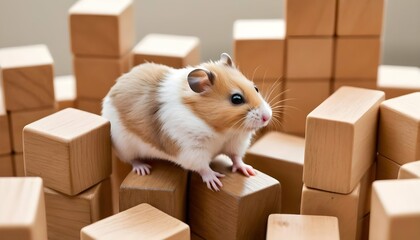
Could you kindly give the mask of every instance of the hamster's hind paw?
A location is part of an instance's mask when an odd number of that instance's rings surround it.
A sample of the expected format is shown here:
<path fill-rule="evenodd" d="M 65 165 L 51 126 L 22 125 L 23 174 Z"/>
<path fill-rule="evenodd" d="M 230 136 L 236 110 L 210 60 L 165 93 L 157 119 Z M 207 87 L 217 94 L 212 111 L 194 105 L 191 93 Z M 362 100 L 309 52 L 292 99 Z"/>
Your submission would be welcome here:
<path fill-rule="evenodd" d="M 211 190 L 218 191 L 220 191 L 219 187 L 223 187 L 223 185 L 219 178 L 219 177 L 223 177 L 226 176 L 222 174 L 214 171 L 209 168 L 204 171 L 200 171 L 199 174 L 200 174 L 202 178 L 204 183 L 206 183 L 207 187 Z"/>
<path fill-rule="evenodd" d="M 132 165 L 133 169 L 133 173 L 134 172 L 139 175 L 149 175 L 150 173 L 151 166 L 148 164 L 138 161 L 133 161 Z"/>
<path fill-rule="evenodd" d="M 248 177 L 257 175 L 256 174 L 256 171 L 254 170 L 252 166 L 246 164 L 241 161 L 239 162 L 235 162 L 232 167 L 232 172 L 237 172 L 235 171 L 240 170 L 244 175 Z"/>

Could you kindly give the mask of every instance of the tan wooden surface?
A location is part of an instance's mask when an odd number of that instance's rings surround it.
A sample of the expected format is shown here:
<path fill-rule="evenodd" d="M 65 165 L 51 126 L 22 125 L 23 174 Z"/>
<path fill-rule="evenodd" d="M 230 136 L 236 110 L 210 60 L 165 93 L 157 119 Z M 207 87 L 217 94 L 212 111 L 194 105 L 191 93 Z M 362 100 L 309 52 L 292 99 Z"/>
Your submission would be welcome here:
<path fill-rule="evenodd" d="M 303 240 L 307 239 L 316 240 L 339 240 L 340 238 L 339 234 L 338 221 L 336 217 L 326 216 L 294 215 L 284 214 L 271 214 L 268 219 L 267 234 L 266 240 L 275 240 L 284 239 Z"/>
<path fill-rule="evenodd" d="M 111 177 L 112 189 L 112 196 L 114 214 L 119 212 L 119 198 L 120 186 L 130 171 L 132 171 L 132 167 L 131 164 L 123 162 L 117 158 L 117 157 L 113 151 L 112 158 L 112 173 L 110 179 Z"/>
<path fill-rule="evenodd" d="M 0 155 L 0 177 L 11 177 L 15 176 L 13 160 L 13 155 L 9 153 L 9 154 Z"/>
<path fill-rule="evenodd" d="M 134 44 L 135 34 L 134 8 L 132 0 L 111 1 L 91 0 L 78 0 L 69 10 L 70 39 L 72 52 L 76 55 L 83 56 L 119 57 L 130 52 Z"/>
<path fill-rule="evenodd" d="M 358 183 L 363 175 L 375 160 L 376 156 L 377 123 L 378 119 L 379 105 L 384 99 L 384 93 L 380 91 L 349 87 L 343 87 L 332 95 L 308 115 L 306 129 L 305 163 L 304 172 L 304 183 L 309 187 L 345 194 L 350 193 Z"/>
<path fill-rule="evenodd" d="M 75 107 L 76 99 L 76 81 L 73 75 L 67 75 L 63 76 L 59 76 L 54 78 L 54 83 L 55 99 L 57 103 L 58 109 L 59 110 L 61 110 L 70 107 Z"/>
<path fill-rule="evenodd" d="M 249 148 L 245 157 L 245 162 L 262 172 L 276 179 L 280 182 L 282 189 L 282 204 L 281 213 L 293 213 L 297 214 L 300 212 L 301 192 L 303 184 L 302 177 L 303 173 L 304 151 L 305 142 L 304 138 L 278 132 L 269 132 L 262 137 Z"/>
<path fill-rule="evenodd" d="M 357 79 L 353 80 L 341 79 L 334 79 L 333 83 L 332 84 L 332 88 L 333 92 L 334 92 L 340 88 L 340 87 L 347 86 L 363 88 L 378 90 L 377 83 L 377 80 L 375 79 Z M 385 92 L 385 97 L 387 97 L 387 95 Z M 378 89 L 381 90 L 383 91 L 383 89 Z"/>
<path fill-rule="evenodd" d="M 145 239 L 156 240 L 162 239 L 175 240 L 190 240 L 190 230 L 188 225 L 145 203 L 144 203 L 102 220 L 83 228 L 81 232 L 81 240 L 95 240 L 93 239 L 110 240 L 120 239 L 129 240 Z"/>
<path fill-rule="evenodd" d="M 13 47 L 0 49 L 0 72 L 2 75 L 2 85 L 4 93 L 5 106 L 8 111 L 17 111 L 41 108 L 52 107 L 54 103 L 53 74 L 53 60 L 46 45 L 30 45 L 32 46 Z"/>
<path fill-rule="evenodd" d="M 376 179 L 379 180 L 393 179 L 397 179 L 399 170 L 401 166 L 402 165 L 400 165 L 394 161 L 385 157 L 380 154 L 378 154 L 377 159 L 377 166 Z"/>
<path fill-rule="evenodd" d="M 98 115 L 101 115 L 102 107 L 102 100 L 88 99 L 79 98 L 76 100 L 76 104 L 77 108 L 78 109 L 91 113 Z"/>
<path fill-rule="evenodd" d="M 382 155 L 394 161 L 400 165 L 420 159 L 420 92 L 418 92 L 387 100 L 381 104 L 380 109 L 378 152 Z"/>
<path fill-rule="evenodd" d="M 14 175 L 20 177 L 24 177 L 25 175 L 26 170 L 25 169 L 25 164 L 24 160 L 23 153 L 14 153 L 13 156 Z"/>
<path fill-rule="evenodd" d="M 47 228 L 45 210 L 45 205 L 42 179 L 37 177 L 32 178 L 0 178 L 0 235 L 2 239 L 13 240 L 30 240 L 47 239 Z"/>
<path fill-rule="evenodd" d="M 372 207 L 370 217 L 370 226 L 369 239 L 394 240 L 404 239 L 405 240 L 414 240 L 419 238 L 420 234 L 420 204 L 419 206 L 420 198 L 420 179 L 404 179 L 402 180 L 389 180 L 375 181 L 373 185 L 372 200 Z"/>
<path fill-rule="evenodd" d="M 12 153 L 11 137 L 9 128 L 9 124 L 8 117 L 5 107 L 3 95 L 3 89 L 0 84 L 0 155 L 5 154 Z"/>
<path fill-rule="evenodd" d="M 182 68 L 190 65 L 191 66 L 198 65 L 200 62 L 200 39 L 196 37 L 176 35 L 158 34 L 149 34 L 142 39 L 133 49 L 133 66 L 147 62 L 153 62 L 177 68 Z"/>
<path fill-rule="evenodd" d="M 44 180 L 44 186 L 69 195 L 75 195 L 91 187 L 106 178 L 111 174 L 111 153 L 110 124 L 108 120 L 96 115 L 72 108 L 68 108 L 28 125 L 24 129 L 24 154 L 26 165 L 26 174 L 30 176 L 41 176 Z"/>
<path fill-rule="evenodd" d="M 389 99 L 397 97 L 411 93 L 420 91 L 420 67 L 400 66 L 384 65 L 380 65 L 378 71 L 378 78 L 377 83 L 378 89 L 384 91 L 387 99 Z"/>
<path fill-rule="evenodd" d="M 409 163 L 407 163 L 401 166 L 401 167 L 398 174 L 398 179 L 405 179 L 416 178 L 420 178 L 420 160 L 417 160 L 417 161 Z"/>

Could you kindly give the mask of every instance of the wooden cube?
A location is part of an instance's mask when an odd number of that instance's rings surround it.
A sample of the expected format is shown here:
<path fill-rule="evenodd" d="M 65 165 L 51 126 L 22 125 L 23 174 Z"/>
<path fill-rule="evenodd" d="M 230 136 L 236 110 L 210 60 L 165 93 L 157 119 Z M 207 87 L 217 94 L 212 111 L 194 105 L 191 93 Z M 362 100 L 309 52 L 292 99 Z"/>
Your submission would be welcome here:
<path fill-rule="evenodd" d="M 47 239 L 47 228 L 45 212 L 45 208 L 44 195 L 42 191 L 43 187 L 42 178 L 0 178 L 0 206 L 0 235 L 2 239 L 21 240 L 28 240 Z"/>
<path fill-rule="evenodd" d="M 359 225 L 358 229 L 359 231 L 357 235 L 358 239 L 363 240 L 369 240 L 369 232 L 370 218 L 370 214 L 367 214 L 367 215 L 362 218 L 364 219 L 359 220 Z M 370 202 L 370 199 L 369 200 Z"/>
<path fill-rule="evenodd" d="M 76 104 L 77 108 L 78 109 L 91 113 L 98 115 L 101 115 L 102 107 L 102 100 L 86 99 L 79 98 L 76 100 Z"/>
<path fill-rule="evenodd" d="M 374 173 L 375 167 L 374 166 L 365 172 L 364 176 L 351 193 L 347 194 L 342 194 L 318 190 L 310 188 L 304 185 L 302 192 L 302 197 L 301 214 L 306 215 L 316 215 L 333 216 L 338 217 L 340 233 L 340 239 L 344 240 L 357 239 L 358 227 L 360 226 L 359 221 L 370 211 L 370 196 L 369 194 L 371 185 L 374 179 Z"/>
<path fill-rule="evenodd" d="M 372 89 L 376 90 L 378 89 L 376 79 L 361 79 L 353 80 L 341 79 L 337 79 L 333 81 L 332 86 L 333 91 L 331 92 L 334 92 L 340 88 L 344 86 L 356 87 L 361 88 Z M 385 97 L 387 97 L 387 95 L 385 92 Z M 383 88 L 378 90 L 382 90 L 383 92 Z"/>
<path fill-rule="evenodd" d="M 4 95 L 6 111 L 16 111 L 40 108 L 48 107 L 52 107 L 54 103 L 53 74 L 53 60 L 46 45 L 31 45 L 33 46 L 13 47 L 0 49 L 0 72 Z"/>
<path fill-rule="evenodd" d="M 387 100 L 382 103 L 380 107 L 379 134 L 378 152 L 382 155 L 394 161 L 400 165 L 420 159 L 420 92 L 418 92 Z"/>
<path fill-rule="evenodd" d="M 377 168 L 376 179 L 379 180 L 393 179 L 397 179 L 399 170 L 401 166 L 397 163 L 392 160 L 385 157 L 380 154 L 378 154 L 377 159 Z"/>
<path fill-rule="evenodd" d="M 149 34 L 140 41 L 133 49 L 133 65 L 135 66 L 147 62 L 153 62 L 177 68 L 182 68 L 188 66 L 198 65 L 200 62 L 200 42 L 199 38 L 190 36 L 169 35 L 159 34 Z"/>
<path fill-rule="evenodd" d="M 127 54 L 120 58 L 104 58 L 82 57 L 74 57 L 73 59 L 75 78 L 76 76 L 76 83 L 77 97 L 82 99 L 101 100 L 104 98 L 119 77 L 124 73 L 128 72 L 131 66 L 130 60 L 131 54 Z"/>
<path fill-rule="evenodd" d="M 117 158 L 115 152 L 113 152 L 112 157 L 112 173 L 110 179 L 111 177 L 112 191 L 112 197 L 114 214 L 119 212 L 119 198 L 120 186 L 126 177 L 130 172 L 132 168 L 131 164 L 124 162 Z"/>
<path fill-rule="evenodd" d="M 337 35 L 342 36 L 380 36 L 382 32 L 383 19 L 384 11 L 384 0 L 341 0 L 338 1 L 337 16 Z"/>
<path fill-rule="evenodd" d="M 159 239 L 190 240 L 190 230 L 188 225 L 175 218 L 170 216 L 146 203 L 144 203 L 107 218 L 85 227 L 81 230 L 81 240 L 108 239 Z"/>
<path fill-rule="evenodd" d="M 387 99 L 389 99 L 397 97 L 411 93 L 420 91 L 420 68 L 416 67 L 402 66 L 380 65 L 378 71 L 378 76 L 377 83 L 378 89 L 384 91 Z"/>
<path fill-rule="evenodd" d="M 172 216 L 180 220 L 185 222 L 186 218 L 186 203 L 187 191 L 188 171 L 170 162 L 156 160 L 147 162 L 152 166 L 151 175 L 140 176 L 133 172 L 129 173 L 128 175 L 122 183 L 120 189 L 119 210 L 123 211 L 141 203 L 147 203 Z"/>
<path fill-rule="evenodd" d="M 13 158 L 14 174 L 15 176 L 22 177 L 26 176 L 25 172 L 26 172 L 25 168 L 25 164 L 24 160 L 23 153 L 15 153 L 14 155 L 13 153 Z"/>
<path fill-rule="evenodd" d="M 337 38 L 336 43 L 335 56 L 334 79 L 377 79 L 377 71 L 380 61 L 380 57 L 381 41 L 379 37 L 350 38 L 341 37 L 343 38 Z"/>
<path fill-rule="evenodd" d="M 10 112 L 9 117 L 10 128 L 12 136 L 12 148 L 14 152 L 19 153 L 23 153 L 23 146 L 22 131 L 25 126 L 33 122 L 49 115 L 53 114 L 57 110 L 52 107 L 51 108 L 39 109 L 22 111 L 14 112 Z"/>
<path fill-rule="evenodd" d="M 398 179 L 399 179 L 420 178 L 420 161 L 414 161 L 416 162 L 407 163 L 401 166 L 400 170 L 399 168 Z"/>
<path fill-rule="evenodd" d="M 302 80 L 289 80 L 286 82 L 285 99 L 284 105 L 286 106 L 284 110 L 284 118 L 282 119 L 283 131 L 289 133 L 301 136 L 305 136 L 306 121 L 307 115 L 311 112 L 326 99 L 330 96 L 330 79 L 308 80 Z"/>
<path fill-rule="evenodd" d="M 385 240 L 398 239 L 411 240 L 418 239 L 420 235 L 420 204 L 419 206 L 420 198 L 419 190 L 420 188 L 420 179 L 405 179 L 403 180 L 389 180 L 375 181 L 373 185 L 372 202 L 372 207 L 370 217 L 370 230 L 369 239 L 378 239 Z"/>
<path fill-rule="evenodd" d="M 13 156 L 10 154 L 6 154 L 4 155 L 0 155 L 0 177 L 10 177 L 15 176 L 14 171 Z"/>
<path fill-rule="evenodd" d="M 312 37 L 310 38 L 288 38 L 287 43 L 287 51 L 286 78 L 289 80 L 294 78 L 297 79 L 307 78 L 316 79 L 324 79 L 331 78 L 332 74 L 333 58 L 333 38 L 329 37 L 321 38 Z"/>
<path fill-rule="evenodd" d="M 81 229 L 86 226 L 107 217 L 112 215 L 112 208 L 111 185 L 110 179 L 109 178 L 78 195 L 74 196 L 68 196 L 48 188 L 44 188 L 46 207 L 46 213 L 48 229 L 48 234 L 49 240 L 74 239 L 79 239 Z"/>
<path fill-rule="evenodd" d="M 109 1 L 97 0 L 79 0 L 69 9 L 69 14 L 71 49 L 73 54 L 81 56 L 119 57 L 126 54 L 132 49 L 135 37 L 135 25 L 133 11 L 133 2 L 130 0 Z"/>
<path fill-rule="evenodd" d="M 75 108 L 76 106 L 76 81 L 73 75 L 68 75 L 64 76 L 54 77 L 54 83 L 55 99 L 57 103 L 57 106 L 58 110 L 62 110 L 66 108 L 72 107 Z"/>
<path fill-rule="evenodd" d="M 335 29 L 336 1 L 332 0 L 286 0 L 286 12 L 285 16 L 287 25 L 287 36 L 333 36 Z"/>
<path fill-rule="evenodd" d="M 109 121 L 99 116 L 71 108 L 63 110 L 28 125 L 23 129 L 24 139 L 24 155 L 26 166 L 26 174 L 30 176 L 41 176 L 44 180 L 45 186 L 54 190 L 70 195 L 75 195 L 89 188 L 107 178 L 111 173 L 111 152 L 110 125 Z"/>
<path fill-rule="evenodd" d="M 262 172 L 276 179 L 281 183 L 282 189 L 282 206 L 281 213 L 294 213 L 298 214 L 300 212 L 301 192 L 303 184 L 302 180 L 304 156 L 304 148 L 305 142 L 304 138 L 294 136 L 278 132 L 269 132 L 262 137 L 249 148 L 245 157 L 245 162 Z"/>
<path fill-rule="evenodd" d="M 240 173 L 231 173 L 231 160 L 226 157 L 220 156 L 215 159 L 211 165 L 213 170 L 226 175 L 222 180 L 223 186 L 219 192 L 214 192 L 208 189 L 198 174 L 193 173 L 190 180 L 189 199 L 189 222 L 192 231 L 205 239 L 263 239 L 266 232 L 267 220 L 270 213 L 279 213 L 281 205 L 281 190 L 280 183 L 273 178 L 259 171 L 256 176 L 247 177 Z"/>
<path fill-rule="evenodd" d="M 236 65 L 246 77 L 253 80 L 258 79 L 264 80 L 271 79 L 281 79 L 284 75 L 285 41 L 285 22 L 281 19 L 258 19 L 254 20 L 236 20 L 234 23 L 233 37 L 234 59 Z"/>
<path fill-rule="evenodd" d="M 384 93 L 380 91 L 349 87 L 342 87 L 332 95 L 308 115 L 306 129 L 305 164 L 303 178 L 306 186 L 313 188 L 345 194 L 350 193 L 355 187 L 363 175 L 374 161 L 376 157 L 376 144 L 377 126 L 379 105 L 384 99 Z"/>
<path fill-rule="evenodd" d="M 5 109 L 5 106 L 3 96 L 3 90 L 1 86 L 0 87 L 0 155 L 7 154 L 12 152 L 11 140 L 11 136 L 9 128 L 9 123 L 7 113 Z"/>
<path fill-rule="evenodd" d="M 340 240 L 338 222 L 337 217 L 325 216 L 296 215 L 283 214 L 271 214 L 268 219 L 267 234 L 266 240 L 291 239 L 301 239 L 324 240 Z"/>

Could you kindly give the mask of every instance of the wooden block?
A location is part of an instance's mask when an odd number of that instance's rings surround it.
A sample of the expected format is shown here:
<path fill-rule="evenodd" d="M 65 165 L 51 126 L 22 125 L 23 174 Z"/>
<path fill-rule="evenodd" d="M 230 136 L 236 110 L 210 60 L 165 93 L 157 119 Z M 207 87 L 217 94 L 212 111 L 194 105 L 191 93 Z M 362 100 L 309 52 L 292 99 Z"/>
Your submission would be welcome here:
<path fill-rule="evenodd" d="M 72 107 L 75 108 L 76 106 L 76 81 L 73 75 L 68 75 L 64 76 L 54 77 L 54 83 L 55 99 L 57 103 L 58 110 L 62 110 L 66 108 Z"/>
<path fill-rule="evenodd" d="M 312 189 L 304 185 L 302 192 L 302 197 L 301 214 L 306 215 L 316 215 L 333 216 L 338 217 L 340 233 L 340 239 L 345 240 L 355 240 L 358 232 L 359 221 L 370 211 L 369 190 L 374 178 L 374 165 L 369 170 L 365 172 L 364 176 L 351 193 L 347 194 L 342 194 Z"/>
<path fill-rule="evenodd" d="M 385 157 L 380 154 L 378 154 L 377 159 L 377 170 L 376 179 L 379 180 L 393 179 L 397 179 L 399 170 L 401 166 L 397 163 L 392 160 Z"/>
<path fill-rule="evenodd" d="M 340 240 L 338 222 L 337 217 L 325 216 L 293 215 L 285 214 L 271 214 L 268 219 L 267 234 L 266 240 L 291 239 L 301 239 L 324 240 Z"/>
<path fill-rule="evenodd" d="M 285 16 L 287 25 L 287 36 L 333 36 L 335 29 L 336 1 L 332 0 L 286 0 L 286 12 Z"/>
<path fill-rule="evenodd" d="M 186 203 L 187 191 L 188 171 L 170 162 L 156 160 L 147 162 L 152 166 L 152 171 L 150 175 L 140 176 L 133 172 L 129 173 L 121 185 L 120 190 L 119 210 L 123 211 L 141 203 L 147 203 L 156 208 L 182 221 L 186 222 Z"/>
<path fill-rule="evenodd" d="M 378 90 L 377 83 L 376 84 L 376 79 L 366 79 L 348 80 L 338 79 L 332 82 L 333 86 L 332 87 L 334 92 L 340 88 L 341 87 L 345 86 L 362 88 Z M 386 92 L 385 94 L 385 98 L 387 96 Z M 382 89 L 378 89 L 380 90 L 384 91 Z"/>
<path fill-rule="evenodd" d="M 48 240 L 75 239 L 80 239 L 80 232 L 82 228 L 95 222 L 112 215 L 111 182 L 109 178 L 78 195 L 72 197 L 60 193 L 48 188 L 44 188 L 46 207 L 46 213 L 48 229 Z"/>
<path fill-rule="evenodd" d="M 304 152 L 305 141 L 304 138 L 294 136 L 278 132 L 269 132 L 261 138 L 250 148 L 249 148 L 245 157 L 245 162 L 262 172 L 276 179 L 281 183 L 282 191 L 282 206 L 281 213 L 294 213 L 298 214 L 300 212 L 301 192 L 303 184 L 302 179 L 303 172 Z"/>
<path fill-rule="evenodd" d="M 420 91 L 420 68 L 416 67 L 400 66 L 384 65 L 380 65 L 378 71 L 378 76 L 377 83 L 378 89 L 384 91 L 387 99 L 389 99 L 397 97 L 411 93 Z"/>
<path fill-rule="evenodd" d="M 384 11 L 384 0 L 341 0 L 338 1 L 337 16 L 337 35 L 342 36 L 380 36 L 382 32 L 383 19 Z"/>
<path fill-rule="evenodd" d="M 15 176 L 14 171 L 13 159 L 11 154 L 7 154 L 3 155 L 0 155 L 0 177 L 10 177 Z"/>
<path fill-rule="evenodd" d="M 23 153 L 15 153 L 14 155 L 13 153 L 14 174 L 15 176 L 22 177 L 26 176 L 25 173 L 26 172 L 25 168 L 25 164 L 24 160 Z"/>
<path fill-rule="evenodd" d="M 24 137 L 24 155 L 26 166 L 26 174 L 29 176 L 42 176 L 45 186 L 54 190 L 70 195 L 75 195 L 89 188 L 107 178 L 111 173 L 111 152 L 110 125 L 109 121 L 99 116 L 71 108 L 68 108 L 26 126 L 23 131 Z"/>
<path fill-rule="evenodd" d="M 139 205 L 102 220 L 83 228 L 81 232 L 81 240 L 108 239 L 163 239 L 186 240 L 190 239 L 190 230 L 188 225 L 145 203 Z"/>
<path fill-rule="evenodd" d="M 45 208 L 44 195 L 42 191 L 43 185 L 41 178 L 0 178 L 0 206 L 0 235 L 2 239 L 18 240 L 28 240 L 47 239 L 47 227 L 45 213 Z"/>
<path fill-rule="evenodd" d="M 372 208 L 370 216 L 370 228 L 369 239 L 378 239 L 385 240 L 398 239 L 411 240 L 418 239 L 420 235 L 420 204 L 419 206 L 420 198 L 419 190 L 420 188 L 420 179 L 405 179 L 403 180 L 389 180 L 375 181 L 373 185 L 372 202 Z"/>
<path fill-rule="evenodd" d="M 332 95 L 307 116 L 306 128 L 305 164 L 303 180 L 308 187 L 345 194 L 350 193 L 355 187 L 363 175 L 374 161 L 376 157 L 376 144 L 377 126 L 379 105 L 384 99 L 384 93 L 380 91 L 349 87 L 342 87 Z"/>
<path fill-rule="evenodd" d="M 357 239 L 364 240 L 369 240 L 369 230 L 370 218 L 370 214 L 368 214 L 365 216 L 360 220 L 359 221 L 359 225 L 360 227 L 358 229 L 359 231 L 357 235 Z"/>
<path fill-rule="evenodd" d="M 98 115 L 101 115 L 102 107 L 102 100 L 83 99 L 79 98 L 76 100 L 76 104 L 77 108 L 78 109 Z"/>
<path fill-rule="evenodd" d="M 189 198 L 189 222 L 192 231 L 205 239 L 264 239 L 266 231 L 267 221 L 269 214 L 274 213 L 279 213 L 281 206 L 281 190 L 280 183 L 273 178 L 257 170 L 257 175 L 252 177 L 247 177 L 239 173 L 231 173 L 231 160 L 226 157 L 220 156 L 215 159 L 211 165 L 213 170 L 226 175 L 222 180 L 223 186 L 219 192 L 214 192 L 208 189 L 202 181 L 201 177 L 197 173 L 192 174 L 190 181 Z"/>
<path fill-rule="evenodd" d="M 69 13 L 70 34 L 71 48 L 73 54 L 81 56 L 119 57 L 129 52 L 133 47 L 135 36 L 135 25 L 133 11 L 133 2 L 129 0 L 111 1 L 95 0 L 79 0 L 70 8 Z"/>
<path fill-rule="evenodd" d="M 398 179 L 405 179 L 416 178 L 420 178 L 420 161 L 414 161 L 416 162 L 407 163 L 401 166 L 401 167 L 398 174 Z"/>
<path fill-rule="evenodd" d="M 234 55 L 235 63 L 246 77 L 253 80 L 258 79 L 279 79 L 284 76 L 285 46 L 285 22 L 281 19 L 255 19 L 253 20 L 236 20 L 234 23 L 233 37 L 234 43 Z"/>
<path fill-rule="evenodd" d="M 0 72 L 5 102 L 6 110 L 11 111 L 16 111 L 41 108 L 50 107 L 54 106 L 53 72 L 53 60 L 46 45 L 31 45 L 33 46 L 13 47 L 0 49 Z"/>
<path fill-rule="evenodd" d="M 112 173 L 111 175 L 112 191 L 113 209 L 115 214 L 119 212 L 119 196 L 120 186 L 128 174 L 132 170 L 132 166 L 131 165 L 124 162 L 123 162 L 117 158 L 114 152 L 113 151 L 112 158 Z"/>
<path fill-rule="evenodd" d="M 25 126 L 33 122 L 49 115 L 53 114 L 57 110 L 54 108 L 44 108 L 46 109 L 25 110 L 27 111 L 9 112 L 9 120 L 10 128 L 12 136 L 12 148 L 15 153 L 22 153 L 23 151 L 22 131 Z"/>
<path fill-rule="evenodd" d="M 149 34 L 142 39 L 135 47 L 133 50 L 133 65 L 135 66 L 147 62 L 153 62 L 177 68 L 182 68 L 188 66 L 198 65 L 200 62 L 200 39 L 196 37 L 187 36 L 156 34 Z"/>
<path fill-rule="evenodd" d="M 329 37 L 319 38 L 312 37 L 310 38 L 288 38 L 287 43 L 287 52 L 286 77 L 288 80 L 293 79 L 300 79 L 304 78 L 317 79 L 324 79 L 331 78 L 332 74 L 333 58 L 333 38 Z"/>
<path fill-rule="evenodd" d="M 418 92 L 387 100 L 382 103 L 380 107 L 379 133 L 378 152 L 382 155 L 394 161 L 400 165 L 418 160 L 420 159 L 420 92 Z"/>
<path fill-rule="evenodd" d="M 131 66 L 130 59 L 132 54 L 127 54 L 120 58 L 104 58 L 82 57 L 75 56 L 73 59 L 74 70 L 76 81 L 77 98 L 96 100 L 102 100 L 119 77 L 124 73 L 128 72 Z"/>
<path fill-rule="evenodd" d="M 11 136 L 9 128 L 9 123 L 7 113 L 5 109 L 5 107 L 3 95 L 3 90 L 0 84 L 0 155 L 7 154 L 12 152 L 11 141 Z"/>
<path fill-rule="evenodd" d="M 308 114 L 311 112 L 326 99 L 330 96 L 330 79 L 322 79 L 320 80 L 287 80 L 286 84 L 284 117 L 282 120 L 283 130 L 288 133 L 295 134 L 301 136 L 305 136 L 306 119 Z"/>
<path fill-rule="evenodd" d="M 379 37 L 353 38 L 346 38 L 337 38 L 336 43 L 335 56 L 334 79 L 376 79 L 377 77 L 378 68 L 380 61 L 380 57 L 381 41 Z"/>

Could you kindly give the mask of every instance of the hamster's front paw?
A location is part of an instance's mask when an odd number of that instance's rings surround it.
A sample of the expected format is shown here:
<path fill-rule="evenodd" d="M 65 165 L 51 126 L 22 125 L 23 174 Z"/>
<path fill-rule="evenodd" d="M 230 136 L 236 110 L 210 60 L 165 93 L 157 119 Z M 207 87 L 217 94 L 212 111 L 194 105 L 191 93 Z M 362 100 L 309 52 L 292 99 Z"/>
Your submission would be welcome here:
<path fill-rule="evenodd" d="M 209 189 L 212 190 L 218 191 L 220 190 L 219 187 L 223 187 L 223 186 L 222 182 L 217 178 L 222 177 L 223 177 L 226 175 L 213 171 L 210 167 L 204 170 L 200 171 L 199 172 L 199 173 Z"/>
<path fill-rule="evenodd" d="M 232 168 L 232 172 L 237 172 L 235 171 L 240 170 L 244 175 L 248 177 L 251 176 L 255 176 L 256 174 L 256 173 L 252 166 L 249 165 L 244 163 L 243 161 L 236 161 L 235 163 L 234 161 Z"/>
<path fill-rule="evenodd" d="M 133 172 L 134 172 L 139 175 L 149 175 L 150 173 L 151 166 L 150 165 L 145 163 L 138 159 L 132 161 Z"/>

